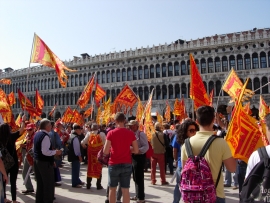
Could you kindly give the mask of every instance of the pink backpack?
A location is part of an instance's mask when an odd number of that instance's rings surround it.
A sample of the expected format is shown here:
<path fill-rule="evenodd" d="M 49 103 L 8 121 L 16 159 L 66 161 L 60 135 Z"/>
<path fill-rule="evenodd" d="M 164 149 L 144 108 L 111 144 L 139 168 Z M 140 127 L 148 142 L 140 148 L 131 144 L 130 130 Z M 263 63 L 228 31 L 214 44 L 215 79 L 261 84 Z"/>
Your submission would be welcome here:
<path fill-rule="evenodd" d="M 189 138 L 185 140 L 185 145 L 188 157 L 188 159 L 182 171 L 180 182 L 180 189 L 182 196 L 183 202 L 196 203 L 215 203 L 216 199 L 216 188 L 218 184 L 220 178 L 221 172 L 221 168 L 217 179 L 216 186 L 214 183 L 209 165 L 208 164 L 204 157 L 207 151 L 211 144 L 217 136 L 213 135 L 206 142 L 198 156 L 194 156 L 192 150 L 190 143 Z"/>

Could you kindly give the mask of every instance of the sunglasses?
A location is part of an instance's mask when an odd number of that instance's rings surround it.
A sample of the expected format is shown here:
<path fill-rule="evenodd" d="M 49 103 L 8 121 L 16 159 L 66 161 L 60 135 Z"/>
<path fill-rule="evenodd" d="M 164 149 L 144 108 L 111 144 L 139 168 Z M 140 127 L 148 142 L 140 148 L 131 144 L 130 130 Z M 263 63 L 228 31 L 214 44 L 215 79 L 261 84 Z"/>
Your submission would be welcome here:
<path fill-rule="evenodd" d="M 197 131 L 194 129 L 189 129 L 188 131 L 191 133 L 195 133 Z"/>

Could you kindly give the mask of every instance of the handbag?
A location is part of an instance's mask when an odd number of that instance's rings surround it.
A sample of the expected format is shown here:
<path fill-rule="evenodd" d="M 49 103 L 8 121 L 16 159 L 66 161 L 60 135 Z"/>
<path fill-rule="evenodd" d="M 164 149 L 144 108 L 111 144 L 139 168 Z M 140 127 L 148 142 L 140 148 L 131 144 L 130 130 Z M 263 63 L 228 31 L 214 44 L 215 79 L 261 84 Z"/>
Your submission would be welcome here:
<path fill-rule="evenodd" d="M 110 154 L 106 155 L 103 153 L 103 151 L 104 147 L 102 147 L 102 149 L 98 152 L 97 157 L 98 161 L 102 164 L 108 166 L 109 158 L 110 158 Z"/>
<path fill-rule="evenodd" d="M 12 168 L 15 163 L 14 159 L 10 154 L 6 147 L 2 146 L 0 152 L 1 150 L 2 157 L 1 157 L 6 171 L 7 171 L 11 168 Z"/>

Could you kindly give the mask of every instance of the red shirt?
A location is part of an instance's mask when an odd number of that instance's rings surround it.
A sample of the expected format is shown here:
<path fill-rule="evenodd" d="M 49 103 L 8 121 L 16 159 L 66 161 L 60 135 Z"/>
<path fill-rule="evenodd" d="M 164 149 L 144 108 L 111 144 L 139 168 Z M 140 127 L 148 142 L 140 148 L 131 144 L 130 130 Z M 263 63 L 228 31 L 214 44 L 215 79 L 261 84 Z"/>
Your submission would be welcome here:
<path fill-rule="evenodd" d="M 125 128 L 117 128 L 108 132 L 106 139 L 110 141 L 111 141 L 110 157 L 109 162 L 108 164 L 111 165 L 122 164 L 126 164 L 126 163 L 130 164 L 132 163 L 130 147 L 131 146 L 133 141 L 136 140 L 135 134 L 131 131 Z"/>

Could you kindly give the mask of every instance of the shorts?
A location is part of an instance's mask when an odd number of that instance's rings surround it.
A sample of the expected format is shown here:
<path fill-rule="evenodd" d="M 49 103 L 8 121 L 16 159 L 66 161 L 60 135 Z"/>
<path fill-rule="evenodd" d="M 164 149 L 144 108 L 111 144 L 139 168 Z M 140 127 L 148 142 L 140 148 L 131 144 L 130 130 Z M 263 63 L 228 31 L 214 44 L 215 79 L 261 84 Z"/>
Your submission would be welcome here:
<path fill-rule="evenodd" d="M 130 188 L 130 182 L 132 170 L 132 164 L 117 164 L 115 165 L 109 165 L 108 168 L 108 186 L 111 187 L 117 187 L 118 183 L 119 181 L 120 183 L 121 188 Z"/>

